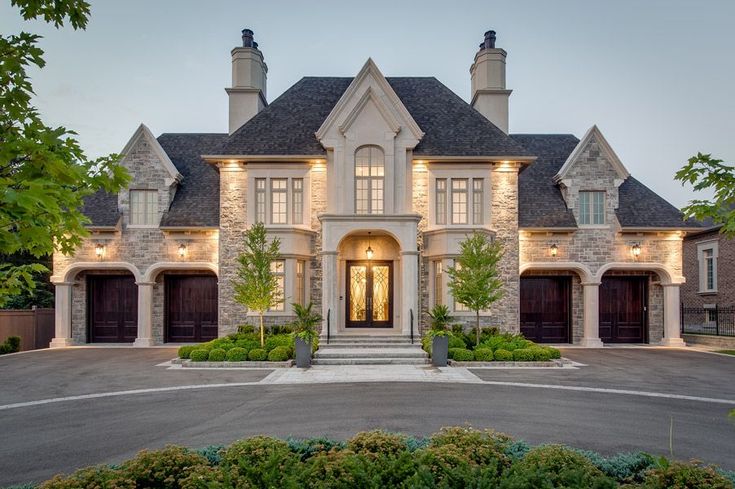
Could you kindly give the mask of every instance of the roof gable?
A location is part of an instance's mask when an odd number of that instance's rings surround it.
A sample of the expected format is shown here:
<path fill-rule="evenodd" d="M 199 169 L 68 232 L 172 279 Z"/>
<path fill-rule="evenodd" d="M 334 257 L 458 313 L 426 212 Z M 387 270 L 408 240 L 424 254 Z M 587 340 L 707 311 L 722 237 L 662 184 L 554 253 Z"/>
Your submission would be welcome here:
<path fill-rule="evenodd" d="M 169 175 L 170 181 L 166 182 L 169 185 L 181 181 L 183 177 L 159 143 L 150 130 L 145 124 L 141 123 L 122 151 L 123 161 L 127 155 L 132 152 L 135 147 L 142 138 L 147 142 L 158 159 L 162 167 Z"/>
<path fill-rule="evenodd" d="M 558 182 L 563 180 L 571 169 L 576 163 L 584 150 L 591 141 L 597 141 L 602 151 L 605 158 L 609 162 L 621 181 L 625 180 L 631 175 L 624 166 L 619 158 L 602 134 L 597 126 L 593 125 L 586 133 L 566 160 L 559 171 L 553 178 Z"/>

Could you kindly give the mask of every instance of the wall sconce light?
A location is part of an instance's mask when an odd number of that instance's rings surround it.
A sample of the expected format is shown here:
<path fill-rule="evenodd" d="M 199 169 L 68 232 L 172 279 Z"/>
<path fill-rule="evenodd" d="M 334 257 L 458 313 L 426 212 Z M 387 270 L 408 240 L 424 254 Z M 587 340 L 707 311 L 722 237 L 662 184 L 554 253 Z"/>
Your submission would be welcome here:
<path fill-rule="evenodd" d="M 366 250 L 366 255 L 368 260 L 371 260 L 374 254 L 374 252 L 370 245 L 370 236 L 371 234 L 372 233 L 368 232 L 368 238 L 369 244 L 368 242 L 368 247 Z"/>
<path fill-rule="evenodd" d="M 639 243 L 636 243 L 631 246 L 631 252 L 635 258 L 638 258 L 640 256 L 641 252 L 641 247 Z"/>
<path fill-rule="evenodd" d="M 95 247 L 95 253 L 98 258 L 102 258 L 104 256 L 105 252 L 105 245 L 101 243 L 97 243 Z"/>
<path fill-rule="evenodd" d="M 184 257 L 185 257 L 187 252 L 187 248 L 186 244 L 182 243 L 181 243 L 178 248 L 178 255 L 183 258 Z"/>
<path fill-rule="evenodd" d="M 558 247 L 556 243 L 555 243 L 550 246 L 549 250 L 552 257 L 556 257 L 558 253 Z"/>

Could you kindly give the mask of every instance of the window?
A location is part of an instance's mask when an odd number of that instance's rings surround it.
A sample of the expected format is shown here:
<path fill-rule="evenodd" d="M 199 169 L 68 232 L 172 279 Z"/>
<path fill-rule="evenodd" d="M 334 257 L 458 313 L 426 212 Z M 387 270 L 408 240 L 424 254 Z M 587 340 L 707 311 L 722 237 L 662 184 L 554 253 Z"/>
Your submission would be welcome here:
<path fill-rule="evenodd" d="M 256 222 L 265 223 L 266 209 L 266 179 L 262 178 L 255 178 L 255 194 L 256 192 L 255 201 L 255 218 Z"/>
<path fill-rule="evenodd" d="M 717 310 L 712 308 L 706 308 L 705 311 L 705 321 L 707 324 L 714 325 L 718 322 L 717 319 Z"/>
<path fill-rule="evenodd" d="M 303 224 L 303 178 L 294 178 L 292 181 L 292 220 L 293 224 Z"/>
<path fill-rule="evenodd" d="M 355 214 L 382 214 L 384 210 L 384 155 L 382 149 L 376 146 L 366 146 L 357 150 L 355 154 Z"/>
<path fill-rule="evenodd" d="M 158 190 L 130 190 L 129 196 L 130 198 L 130 225 L 144 225 L 146 226 L 158 224 Z"/>
<path fill-rule="evenodd" d="M 468 312 L 469 308 L 455 299 L 453 297 L 453 308 L 455 312 Z M 455 260 L 454 262 L 454 266 L 457 270 L 461 269 L 461 263 L 460 263 Z"/>
<path fill-rule="evenodd" d="M 483 224 L 483 192 L 484 180 L 481 178 L 476 178 L 472 180 L 473 184 L 473 224 L 478 225 Z"/>
<path fill-rule="evenodd" d="M 287 193 L 287 188 L 288 180 L 284 178 L 271 179 L 271 224 L 287 224 L 288 220 Z"/>
<path fill-rule="evenodd" d="M 703 249 L 704 273 L 704 291 L 712 291 L 716 290 L 715 277 L 715 257 L 713 248 Z"/>
<path fill-rule="evenodd" d="M 581 191 L 579 194 L 579 201 L 580 205 L 579 216 L 580 224 L 585 225 L 600 225 L 605 224 L 605 192 L 599 191 Z"/>
<path fill-rule="evenodd" d="M 285 260 L 276 260 L 271 263 L 271 273 L 275 276 L 277 283 L 277 295 L 279 298 L 279 302 L 275 306 L 270 309 L 270 311 L 285 311 Z"/>
<path fill-rule="evenodd" d="M 443 304 L 443 266 L 442 261 L 439 260 L 434 262 L 434 304 L 439 305 Z"/>
<path fill-rule="evenodd" d="M 447 203 L 447 179 L 437 179 L 435 183 L 436 187 L 436 225 L 446 225 Z"/>
<path fill-rule="evenodd" d="M 296 265 L 296 293 L 295 302 L 302 305 L 306 304 L 305 295 L 305 261 L 301 260 L 297 260 Z"/>
<path fill-rule="evenodd" d="M 465 179 L 451 179 L 452 201 L 452 218 L 451 220 L 452 224 L 468 224 L 467 206 L 468 202 L 467 195 L 467 189 L 468 181 Z"/>

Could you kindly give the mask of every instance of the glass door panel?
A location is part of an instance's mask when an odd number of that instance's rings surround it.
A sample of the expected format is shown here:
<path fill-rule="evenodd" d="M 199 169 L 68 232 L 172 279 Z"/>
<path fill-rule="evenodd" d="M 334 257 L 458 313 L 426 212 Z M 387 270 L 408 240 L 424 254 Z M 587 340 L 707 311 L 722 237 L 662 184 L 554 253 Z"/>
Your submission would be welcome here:
<path fill-rule="evenodd" d="M 348 273 L 349 281 L 349 320 L 352 322 L 359 322 L 366 321 L 367 317 L 367 267 L 363 265 L 350 265 Z"/>
<path fill-rule="evenodd" d="M 392 328 L 392 262 L 347 262 L 347 317 L 346 326 L 366 328 L 374 327 L 379 328 Z"/>

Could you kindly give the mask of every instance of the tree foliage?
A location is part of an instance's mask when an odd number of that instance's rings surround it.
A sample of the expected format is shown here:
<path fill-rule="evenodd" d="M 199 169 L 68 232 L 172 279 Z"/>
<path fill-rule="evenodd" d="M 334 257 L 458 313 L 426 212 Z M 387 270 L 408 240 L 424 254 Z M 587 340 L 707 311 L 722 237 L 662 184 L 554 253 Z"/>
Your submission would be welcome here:
<path fill-rule="evenodd" d="M 258 313 L 260 318 L 260 326 L 261 346 L 264 346 L 264 332 L 263 315 L 269 309 L 279 304 L 283 299 L 278 287 L 278 281 L 271 268 L 271 264 L 280 258 L 280 241 L 277 237 L 268 243 L 266 228 L 263 223 L 257 223 L 245 232 L 245 248 L 238 258 L 237 278 L 234 283 L 235 293 L 235 299 L 249 309 Z"/>
<path fill-rule="evenodd" d="M 116 192 L 129 180 L 126 172 L 118 163 L 118 154 L 89 160 L 74 137 L 76 133 L 64 127 L 50 127 L 44 124 L 39 113 L 32 104 L 33 88 L 27 71 L 33 67 L 44 68 L 43 50 L 38 45 L 40 36 L 21 31 L 18 35 L 0 36 L 0 255 L 7 256 L 19 253 L 27 253 L 38 258 L 58 250 L 64 253 L 72 253 L 89 233 L 85 227 L 89 222 L 82 212 L 84 198 L 100 190 Z M 90 13 L 89 3 L 78 0 L 12 0 L 11 4 L 19 9 L 25 20 L 40 18 L 60 28 L 67 22 L 75 29 L 84 29 Z M 12 296 L 35 289 L 34 274 L 47 272 L 48 268 L 38 262 L 20 265 L 2 262 L 0 266 L 0 307 Z"/>
<path fill-rule="evenodd" d="M 697 155 L 690 158 L 685 166 L 676 173 L 675 178 L 685 184 L 691 184 L 696 191 L 709 190 L 715 192 L 712 199 L 699 199 L 690 201 L 682 210 L 687 218 L 693 217 L 699 220 L 710 220 L 715 225 L 722 225 L 721 232 L 731 237 L 735 236 L 735 166 L 727 164 L 722 160 L 714 158 L 709 154 L 698 153 Z"/>
<path fill-rule="evenodd" d="M 503 295 L 503 284 L 499 276 L 498 265 L 503 255 L 502 247 L 499 242 L 491 241 L 483 234 L 475 232 L 460 243 L 460 254 L 456 260 L 456 266 L 446 269 L 450 278 L 448 286 L 454 299 L 476 313 L 476 343 L 480 344 L 480 326 L 479 311 L 487 309 Z"/>

